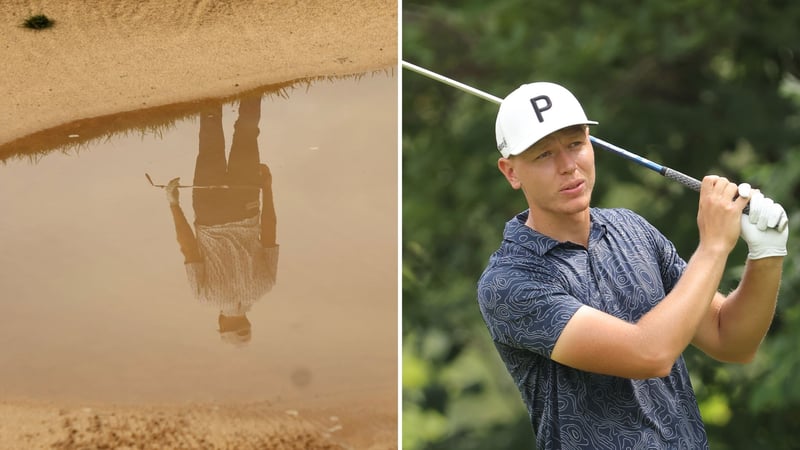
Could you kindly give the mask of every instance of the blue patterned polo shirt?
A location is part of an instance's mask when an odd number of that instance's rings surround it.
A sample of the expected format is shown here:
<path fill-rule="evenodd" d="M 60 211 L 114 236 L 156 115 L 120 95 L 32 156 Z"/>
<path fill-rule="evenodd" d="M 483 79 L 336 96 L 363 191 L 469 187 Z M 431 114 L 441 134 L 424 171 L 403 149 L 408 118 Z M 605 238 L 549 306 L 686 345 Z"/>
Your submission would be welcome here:
<path fill-rule="evenodd" d="M 550 355 L 561 332 L 574 313 L 585 304 L 632 323 L 653 308 L 674 287 L 686 266 L 670 241 L 642 218 L 629 210 L 592 208 L 588 249 L 570 242 L 559 242 L 526 227 L 527 210 L 506 223 L 502 245 L 492 256 L 478 284 L 478 300 L 481 312 L 497 350 L 521 393 L 529 413 L 539 449 L 708 449 L 707 438 L 683 356 L 678 359 L 667 377 L 636 380 L 592 373 L 567 367 L 551 360 Z"/>

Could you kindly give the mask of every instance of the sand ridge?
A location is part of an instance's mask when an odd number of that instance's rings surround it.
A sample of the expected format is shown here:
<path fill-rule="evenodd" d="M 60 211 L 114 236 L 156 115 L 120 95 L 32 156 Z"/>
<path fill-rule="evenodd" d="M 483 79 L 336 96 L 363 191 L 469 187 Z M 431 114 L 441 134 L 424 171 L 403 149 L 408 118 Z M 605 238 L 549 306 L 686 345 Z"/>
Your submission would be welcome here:
<path fill-rule="evenodd" d="M 344 0 L 333 2 L 322 0 L 243 0 L 214 2 L 206 0 L 84 1 L 8 0 L 0 10 L 1 48 L 5 62 L 0 68 L 0 125 L 0 145 L 28 134 L 75 120 L 206 98 L 225 97 L 266 85 L 303 78 L 352 74 L 397 66 L 397 3 L 392 1 Z M 27 16 L 42 13 L 55 20 L 55 27 L 35 32 L 20 26 Z"/>
<path fill-rule="evenodd" d="M 0 448 L 59 449 L 145 448 L 150 449 L 265 449 L 286 450 L 397 449 L 396 434 L 391 431 L 394 417 L 374 417 L 358 419 L 338 416 L 332 411 L 315 411 L 312 416 L 304 411 L 276 408 L 266 404 L 240 405 L 134 406 L 82 406 L 58 407 L 27 402 L 0 403 Z M 364 433 L 364 427 L 376 427 L 382 429 L 383 433 Z M 355 433 L 348 432 L 348 428 L 359 428 Z"/>

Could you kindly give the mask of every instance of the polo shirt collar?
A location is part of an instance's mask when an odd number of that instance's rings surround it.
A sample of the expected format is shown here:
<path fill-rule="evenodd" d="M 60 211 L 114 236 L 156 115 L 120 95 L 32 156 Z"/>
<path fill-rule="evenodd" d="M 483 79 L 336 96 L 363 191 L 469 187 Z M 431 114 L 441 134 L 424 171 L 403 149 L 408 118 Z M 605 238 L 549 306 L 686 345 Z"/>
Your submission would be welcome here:
<path fill-rule="evenodd" d="M 525 210 L 517 215 L 506 223 L 504 231 L 504 239 L 508 241 L 521 246 L 531 251 L 538 256 L 542 256 L 559 245 L 567 246 L 576 244 L 569 242 L 561 242 L 532 229 L 525 224 L 528 218 L 529 210 Z M 595 213 L 595 208 L 590 208 L 590 233 L 589 240 L 590 244 L 595 241 L 601 239 L 606 233 L 606 226 L 602 221 L 602 217 Z"/>

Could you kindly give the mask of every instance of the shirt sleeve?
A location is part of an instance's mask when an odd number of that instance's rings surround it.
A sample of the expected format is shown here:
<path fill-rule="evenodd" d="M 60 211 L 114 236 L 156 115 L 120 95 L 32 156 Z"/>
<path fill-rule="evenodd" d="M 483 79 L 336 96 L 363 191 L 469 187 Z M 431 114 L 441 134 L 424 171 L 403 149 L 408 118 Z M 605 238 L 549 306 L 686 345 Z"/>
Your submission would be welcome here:
<path fill-rule="evenodd" d="M 527 350 L 548 358 L 565 326 L 575 313 L 583 304 L 576 298 L 568 293 L 556 276 L 543 270 L 532 272 L 516 270 L 508 272 L 487 272 L 479 283 L 479 304 L 486 324 L 494 341 L 511 347 Z"/>

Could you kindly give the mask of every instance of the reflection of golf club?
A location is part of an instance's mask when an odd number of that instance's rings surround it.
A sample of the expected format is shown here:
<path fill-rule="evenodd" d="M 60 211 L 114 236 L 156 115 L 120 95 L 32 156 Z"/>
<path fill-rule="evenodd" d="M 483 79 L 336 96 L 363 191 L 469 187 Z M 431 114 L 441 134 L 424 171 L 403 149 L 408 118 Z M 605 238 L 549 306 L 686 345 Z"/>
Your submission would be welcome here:
<path fill-rule="evenodd" d="M 178 185 L 177 188 L 209 189 L 259 189 L 262 187 L 259 185 Z M 155 187 L 162 188 L 166 188 L 168 185 L 160 184 L 155 184 L 152 180 L 149 174 L 145 173 L 145 176 L 151 185 Z"/>
<path fill-rule="evenodd" d="M 641 165 L 649 169 L 657 172 L 663 176 L 678 182 L 691 189 L 699 192 L 701 185 L 700 181 L 692 177 L 667 167 L 661 165 L 607 142 L 590 135 L 590 139 L 593 144 L 605 150 L 616 154 Z M 461 90 L 493 103 L 500 104 L 502 99 L 431 71 L 402 60 L 402 67 Z M 749 204 L 742 212 L 747 215 L 749 211 Z"/>

